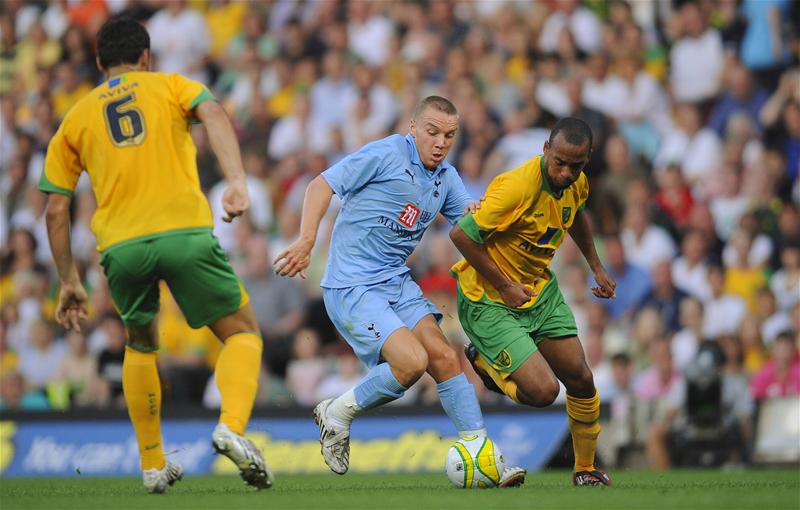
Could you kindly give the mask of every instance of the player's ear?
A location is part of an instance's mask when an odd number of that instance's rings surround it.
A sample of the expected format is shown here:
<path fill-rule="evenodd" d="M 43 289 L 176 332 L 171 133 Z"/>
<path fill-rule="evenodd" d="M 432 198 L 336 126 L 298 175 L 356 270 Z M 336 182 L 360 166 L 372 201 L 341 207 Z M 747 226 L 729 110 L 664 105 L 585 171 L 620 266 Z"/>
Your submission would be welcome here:
<path fill-rule="evenodd" d="M 96 56 L 96 65 L 98 69 L 101 73 L 102 73 L 106 72 L 101 63 L 100 57 L 98 56 Z"/>
<path fill-rule="evenodd" d="M 145 69 L 149 70 L 150 68 L 150 53 L 149 49 L 145 48 L 142 52 L 139 59 L 139 64 Z"/>
<path fill-rule="evenodd" d="M 416 136 L 415 130 L 416 124 L 415 119 L 412 117 L 409 124 L 409 131 L 412 135 L 412 136 L 415 140 Z"/>

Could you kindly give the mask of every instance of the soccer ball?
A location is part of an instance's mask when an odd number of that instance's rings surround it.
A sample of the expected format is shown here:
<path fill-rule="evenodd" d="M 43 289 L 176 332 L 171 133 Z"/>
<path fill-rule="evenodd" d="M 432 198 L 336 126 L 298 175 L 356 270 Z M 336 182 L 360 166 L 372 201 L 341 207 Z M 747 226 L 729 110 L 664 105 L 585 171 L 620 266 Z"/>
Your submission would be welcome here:
<path fill-rule="evenodd" d="M 459 439 L 448 451 L 446 459 L 445 468 L 448 478 L 457 488 L 491 488 L 497 485 L 505 468 L 505 463 L 499 447 L 489 438 L 485 436 L 473 436 Z"/>

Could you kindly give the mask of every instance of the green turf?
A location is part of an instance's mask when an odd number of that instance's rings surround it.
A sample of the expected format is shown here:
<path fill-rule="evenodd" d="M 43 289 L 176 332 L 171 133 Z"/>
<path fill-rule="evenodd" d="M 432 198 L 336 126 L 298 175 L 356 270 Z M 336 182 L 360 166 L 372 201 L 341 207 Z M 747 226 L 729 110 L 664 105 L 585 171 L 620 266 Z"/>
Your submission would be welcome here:
<path fill-rule="evenodd" d="M 373 509 L 396 508 L 423 510 L 431 508 L 494 510 L 518 508 L 609 509 L 641 508 L 646 509 L 800 509 L 800 473 L 796 470 L 751 470 L 747 471 L 677 471 L 662 473 L 639 471 L 613 471 L 615 486 L 610 488 L 576 488 L 571 486 L 569 472 L 549 471 L 530 475 L 525 487 L 505 490 L 463 490 L 452 487 L 443 475 L 295 475 L 278 477 L 274 488 L 261 492 L 249 491 L 238 478 L 223 476 L 189 476 L 164 495 L 148 495 L 144 493 L 139 479 L 82 477 L 35 479 L 0 479 L 0 507 L 4 510 L 23 508 L 96 509 L 148 509 L 152 508 L 185 509 L 216 508 L 228 510 L 243 508 L 251 510 L 291 508 L 336 509 Z"/>

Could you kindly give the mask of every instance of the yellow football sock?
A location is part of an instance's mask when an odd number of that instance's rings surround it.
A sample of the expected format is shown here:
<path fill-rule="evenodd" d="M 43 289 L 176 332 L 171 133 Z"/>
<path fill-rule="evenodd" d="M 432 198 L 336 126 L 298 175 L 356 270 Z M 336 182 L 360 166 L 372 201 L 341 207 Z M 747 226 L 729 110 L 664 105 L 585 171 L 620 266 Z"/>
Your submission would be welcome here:
<path fill-rule="evenodd" d="M 569 426 L 572 437 L 575 460 L 575 471 L 593 471 L 595 468 L 594 464 L 597 439 L 601 429 L 599 421 L 600 399 L 596 390 L 594 396 L 590 398 L 579 398 L 567 394 L 567 410 Z"/>
<path fill-rule="evenodd" d="M 230 430 L 238 434 L 243 434 L 249 420 L 256 394 L 263 346 L 262 339 L 254 333 L 244 332 L 235 334 L 227 338 L 217 361 L 215 373 L 217 385 L 221 395 L 221 407 L 220 422 L 228 426 Z"/>
<path fill-rule="evenodd" d="M 157 352 L 140 352 L 128 346 L 125 351 L 123 366 L 123 392 L 127 403 L 129 415 L 135 431 L 140 453 L 141 469 L 162 469 L 166 462 L 163 451 L 160 423 L 161 391 L 160 382 L 156 364 Z"/>
<path fill-rule="evenodd" d="M 517 403 L 521 403 L 518 398 L 517 389 L 517 384 L 509 378 L 505 377 L 490 365 L 481 354 L 478 354 L 475 360 L 475 364 L 493 380 L 504 393 Z"/>

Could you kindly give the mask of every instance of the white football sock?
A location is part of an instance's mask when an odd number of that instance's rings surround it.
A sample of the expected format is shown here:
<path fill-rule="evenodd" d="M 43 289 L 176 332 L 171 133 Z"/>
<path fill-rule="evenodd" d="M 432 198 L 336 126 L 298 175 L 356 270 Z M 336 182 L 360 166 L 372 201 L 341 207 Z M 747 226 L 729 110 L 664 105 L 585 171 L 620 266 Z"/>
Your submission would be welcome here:
<path fill-rule="evenodd" d="M 346 392 L 332 401 L 326 411 L 326 416 L 333 425 L 338 428 L 349 429 L 354 418 L 360 414 L 363 410 L 356 402 L 355 394 L 353 389 Z"/>

